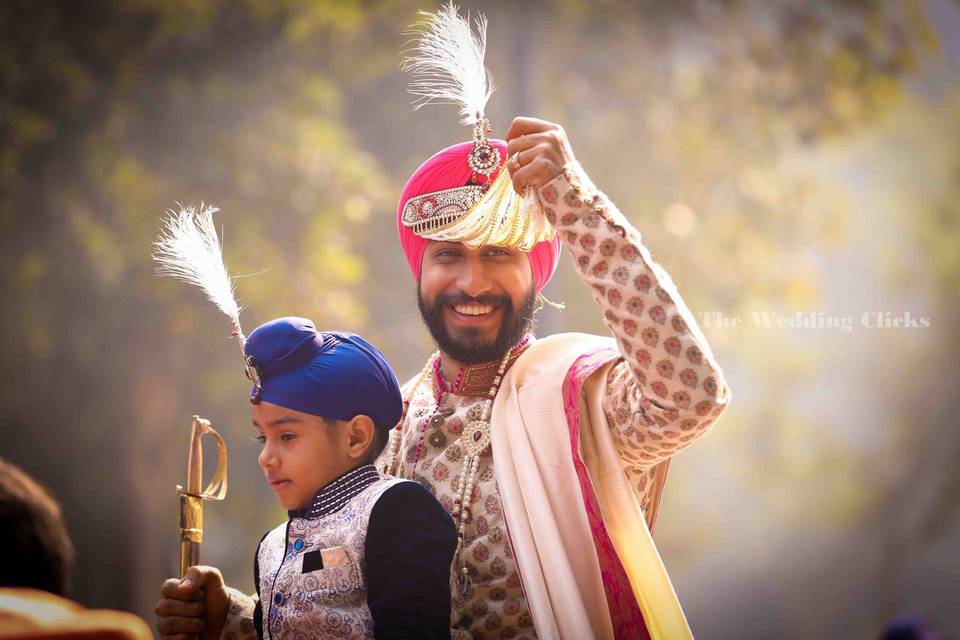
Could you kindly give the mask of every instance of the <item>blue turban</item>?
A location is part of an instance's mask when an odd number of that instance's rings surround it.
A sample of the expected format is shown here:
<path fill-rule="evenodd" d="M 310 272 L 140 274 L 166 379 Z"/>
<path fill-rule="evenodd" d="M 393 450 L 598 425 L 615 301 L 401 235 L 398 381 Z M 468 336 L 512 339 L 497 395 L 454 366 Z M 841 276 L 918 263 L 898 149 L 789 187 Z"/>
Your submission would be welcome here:
<path fill-rule="evenodd" d="M 295 317 L 284 317 L 263 324 L 252 332 L 245 345 L 245 352 L 260 376 L 260 400 L 304 413 L 335 420 L 349 420 L 360 414 L 370 416 L 377 428 L 390 430 L 398 423 L 402 415 L 402 399 L 397 378 L 382 353 L 359 335 L 343 332 L 318 332 L 311 320 Z M 252 398 L 258 390 L 254 387 Z"/>

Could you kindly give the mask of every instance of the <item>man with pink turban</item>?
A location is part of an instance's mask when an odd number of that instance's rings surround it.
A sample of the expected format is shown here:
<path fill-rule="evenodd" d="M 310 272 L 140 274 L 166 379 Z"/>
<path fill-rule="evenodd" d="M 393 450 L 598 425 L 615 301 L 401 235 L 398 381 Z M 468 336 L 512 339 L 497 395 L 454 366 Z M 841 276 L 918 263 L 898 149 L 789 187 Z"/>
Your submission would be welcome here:
<path fill-rule="evenodd" d="M 689 638 L 689 628 L 649 534 L 656 517 L 669 459 L 705 432 L 729 404 L 731 394 L 703 336 L 667 273 L 653 261 L 638 232 L 583 172 L 560 125 L 522 116 L 514 120 L 504 142 L 480 136 L 436 153 L 413 173 L 399 198 L 397 223 L 402 247 L 418 287 L 418 306 L 439 350 L 404 388 L 405 414 L 379 463 L 386 472 L 424 483 L 452 515 L 459 529 L 459 547 L 453 563 L 454 632 L 471 638 Z M 556 269 L 563 244 L 601 311 L 612 337 L 565 333 L 537 339 L 531 333 L 537 297 Z"/>

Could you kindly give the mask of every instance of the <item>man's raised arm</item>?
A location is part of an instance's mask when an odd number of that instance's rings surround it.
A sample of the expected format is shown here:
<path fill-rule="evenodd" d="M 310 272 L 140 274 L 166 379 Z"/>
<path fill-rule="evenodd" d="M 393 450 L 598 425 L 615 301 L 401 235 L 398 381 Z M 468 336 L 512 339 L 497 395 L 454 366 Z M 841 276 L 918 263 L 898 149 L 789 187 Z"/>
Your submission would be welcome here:
<path fill-rule="evenodd" d="M 509 168 L 518 191 L 528 184 L 537 187 L 546 214 L 574 259 L 576 268 L 599 306 L 625 360 L 611 369 L 603 407 L 625 466 L 637 470 L 649 469 L 688 445 L 706 431 L 730 402 L 730 392 L 709 347 L 696 322 L 666 271 L 652 260 L 649 250 L 641 243 L 641 235 L 608 198 L 595 187 L 575 159 L 561 126 L 531 118 L 515 118 L 508 134 Z"/>

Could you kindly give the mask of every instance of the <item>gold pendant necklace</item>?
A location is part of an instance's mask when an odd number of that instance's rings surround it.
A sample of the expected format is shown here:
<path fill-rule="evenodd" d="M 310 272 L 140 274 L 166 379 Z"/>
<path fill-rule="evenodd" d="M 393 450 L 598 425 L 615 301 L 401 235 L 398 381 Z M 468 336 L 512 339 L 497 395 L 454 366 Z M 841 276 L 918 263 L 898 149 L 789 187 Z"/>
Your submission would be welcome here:
<path fill-rule="evenodd" d="M 451 514 L 457 526 L 458 542 L 455 556 L 459 555 L 460 570 L 456 578 L 456 603 L 462 608 L 472 584 L 466 562 L 465 528 L 467 523 L 472 521 L 471 505 L 475 500 L 475 489 L 480 458 L 491 445 L 491 429 L 490 422 L 493 403 L 514 350 L 510 349 L 504 354 L 485 399 L 481 418 L 468 423 L 457 442 L 464 452 L 464 466 L 458 482 Z M 436 369 L 439 363 L 440 353 L 436 352 L 430 359 L 412 386 L 408 398 L 404 403 L 404 411 L 398 428 L 390 437 L 387 460 L 383 473 L 399 476 L 401 451 L 403 447 L 405 419 L 410 403 L 427 374 Z M 435 429 L 428 441 L 435 446 L 441 447 L 447 442 L 441 428 L 446 418 L 438 400 L 437 409 L 427 422 Z M 446 410 L 452 415 L 452 407 Z"/>
<path fill-rule="evenodd" d="M 470 590 L 472 583 L 466 563 L 465 526 L 472 520 L 471 505 L 474 499 L 474 489 L 481 455 L 491 444 L 490 422 L 493 402 L 498 390 L 511 354 L 509 349 L 501 362 L 485 400 L 482 418 L 470 422 L 462 433 L 458 443 L 465 452 L 464 471 L 460 476 L 456 496 L 451 514 L 458 526 L 458 541 L 457 552 L 460 558 L 460 573 L 456 580 L 458 605 L 462 607 Z"/>

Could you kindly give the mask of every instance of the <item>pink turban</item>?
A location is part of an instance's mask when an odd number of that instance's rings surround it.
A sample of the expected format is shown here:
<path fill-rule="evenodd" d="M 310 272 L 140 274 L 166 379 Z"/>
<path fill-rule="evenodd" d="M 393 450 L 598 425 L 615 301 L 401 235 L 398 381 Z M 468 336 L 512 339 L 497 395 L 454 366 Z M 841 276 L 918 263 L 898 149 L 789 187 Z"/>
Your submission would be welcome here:
<path fill-rule="evenodd" d="M 408 200 L 416 196 L 468 184 L 473 173 L 467 163 L 467 157 L 473 147 L 473 142 L 463 142 L 447 148 L 437 153 L 425 162 L 412 174 L 402 192 L 397 208 L 397 223 L 402 248 L 414 277 L 419 281 L 422 258 L 429 241 L 418 236 L 402 224 L 402 211 Z M 557 267 L 561 243 L 556 234 L 552 240 L 540 242 L 527 254 L 530 264 L 537 293 L 541 291 L 549 281 Z M 489 139 L 490 143 L 500 151 L 503 168 L 507 157 L 505 141 Z M 490 175 L 490 181 L 496 179 L 498 171 Z"/>

